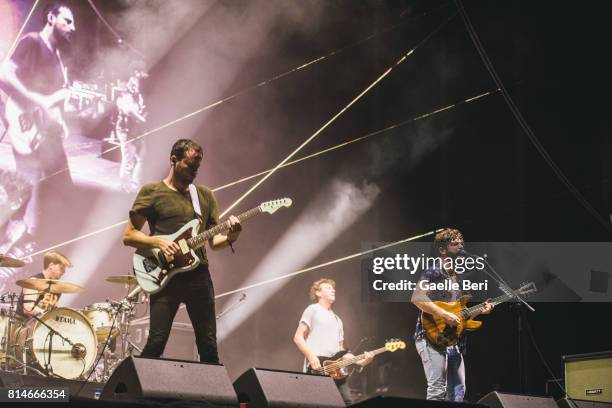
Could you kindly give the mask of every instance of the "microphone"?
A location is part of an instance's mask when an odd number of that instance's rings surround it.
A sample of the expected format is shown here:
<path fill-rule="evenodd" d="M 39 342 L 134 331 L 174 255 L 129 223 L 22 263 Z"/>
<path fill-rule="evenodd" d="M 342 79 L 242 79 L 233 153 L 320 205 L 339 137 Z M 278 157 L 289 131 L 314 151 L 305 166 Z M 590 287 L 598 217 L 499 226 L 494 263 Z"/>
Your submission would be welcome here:
<path fill-rule="evenodd" d="M 459 254 L 465 257 L 470 257 L 474 258 L 479 256 L 474 254 L 473 254 L 463 249 L 459 251 Z"/>
<path fill-rule="evenodd" d="M 74 358 L 78 358 L 80 359 L 85 357 L 87 353 L 84 345 L 80 343 L 77 343 L 72 346 L 71 353 L 71 354 Z"/>

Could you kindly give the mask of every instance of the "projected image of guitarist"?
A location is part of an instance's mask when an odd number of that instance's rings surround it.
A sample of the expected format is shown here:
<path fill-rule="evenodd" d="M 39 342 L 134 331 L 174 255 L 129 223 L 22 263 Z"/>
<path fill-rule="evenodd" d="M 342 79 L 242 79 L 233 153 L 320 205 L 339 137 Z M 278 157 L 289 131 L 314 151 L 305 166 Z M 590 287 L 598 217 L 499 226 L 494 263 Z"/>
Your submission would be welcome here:
<path fill-rule="evenodd" d="M 421 285 L 417 283 L 417 288 L 413 294 L 412 301 L 420 310 L 415 333 L 415 346 L 421 358 L 427 382 L 427 399 L 440 400 L 463 401 L 465 393 L 465 370 L 463 356 L 465 349 L 465 340 L 464 329 L 471 329 L 465 325 L 469 324 L 457 313 L 465 306 L 461 302 L 462 290 L 447 290 L 425 291 L 421 289 Z M 444 265 L 452 264 L 444 261 L 448 258 L 455 258 L 460 255 L 464 242 L 461 232 L 457 229 L 445 228 L 435 235 L 433 246 L 434 256 L 439 256 L 441 268 L 433 268 L 424 270 L 420 277 L 420 282 L 426 280 L 430 283 L 458 282 L 458 275 L 451 269 L 445 269 Z M 478 314 L 489 314 L 495 305 L 486 301 L 478 310 Z M 481 322 L 474 322 L 475 325 Z"/>
<path fill-rule="evenodd" d="M 208 229 L 219 224 L 217 203 L 211 190 L 203 186 L 196 187 L 192 184 L 197 174 L 203 155 L 202 147 L 190 139 L 180 139 L 173 145 L 170 155 L 168 176 L 163 181 L 144 185 L 140 190 L 129 213 L 128 224 L 124 232 L 123 241 L 125 245 L 140 249 L 158 249 L 169 263 L 168 267 L 173 268 L 175 263 L 179 263 L 184 254 L 192 254 L 175 241 L 159 237 L 170 235 L 195 219 L 201 220 L 201 229 Z M 141 356 L 146 357 L 159 357 L 163 352 L 171 331 L 171 326 L 180 304 L 185 303 L 187 311 L 193 325 L 200 361 L 210 363 L 219 363 L 217 348 L 214 292 L 204 246 L 199 246 L 196 252 L 199 262 L 196 268 L 177 274 L 150 296 L 150 330 L 148 340 Z M 241 229 L 241 225 L 236 217 L 232 216 L 225 223 L 229 224 L 228 234 L 216 234 L 208 241 L 211 249 L 218 249 L 230 245 L 238 239 Z M 141 230 L 146 221 L 149 225 L 151 236 L 145 234 Z M 145 258 L 143 263 L 152 262 Z"/>
<path fill-rule="evenodd" d="M 27 34 L 19 42 L 12 56 L 3 63 L 0 72 L 0 87 L 8 96 L 5 109 L 5 120 L 8 125 L 7 136 L 11 143 L 15 160 L 17 173 L 31 183 L 33 190 L 24 214 L 19 214 L 23 219 L 14 219 L 9 234 L 12 241 L 28 235 L 35 237 L 39 219 L 39 179 L 69 167 L 63 145 L 63 139 L 66 134 L 66 126 L 63 120 L 63 102 L 70 95 L 64 87 L 67 83 L 67 70 L 63 62 L 62 52 L 66 50 L 75 31 L 75 23 L 73 14 L 70 8 L 61 2 L 50 2 L 42 13 L 44 26 L 40 32 Z M 71 182 L 69 172 L 64 172 L 62 182 Z"/>
<path fill-rule="evenodd" d="M 304 310 L 294 337 L 295 344 L 305 357 L 304 370 L 334 376 L 331 372 L 322 371 L 325 360 L 348 359 L 356 359 L 353 355 L 344 349 L 344 333 L 342 321 L 332 310 L 332 306 L 335 301 L 335 281 L 328 279 L 321 279 L 314 282 L 310 290 L 310 296 L 313 303 Z M 348 374 L 342 375 L 338 374 L 336 382 L 343 399 L 347 405 L 354 403 L 348 383 L 344 380 Z M 364 366 L 372 362 L 374 354 L 370 352 L 365 352 L 362 358 L 352 363 L 360 366 Z"/>

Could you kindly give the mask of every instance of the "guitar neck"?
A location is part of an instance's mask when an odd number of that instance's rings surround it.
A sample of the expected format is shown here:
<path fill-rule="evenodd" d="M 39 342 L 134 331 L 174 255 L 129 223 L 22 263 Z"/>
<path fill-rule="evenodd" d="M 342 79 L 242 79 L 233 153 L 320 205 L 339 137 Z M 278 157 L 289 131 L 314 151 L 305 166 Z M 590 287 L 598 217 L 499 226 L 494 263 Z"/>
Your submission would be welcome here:
<path fill-rule="evenodd" d="M 485 307 L 485 302 L 484 302 L 472 307 L 467 308 L 462 311 L 463 316 L 467 319 L 470 319 L 481 313 Z M 515 297 L 511 294 L 505 294 L 493 299 L 489 302 L 495 306 L 505 302 Z"/>
<path fill-rule="evenodd" d="M 356 362 L 364 359 L 365 357 L 365 353 L 358 355 L 348 359 L 344 359 L 337 362 L 335 365 L 338 369 L 346 367 L 356 363 Z M 381 348 L 374 350 L 370 351 L 373 355 L 377 355 L 385 352 L 388 351 L 385 347 L 381 347 Z"/>
<path fill-rule="evenodd" d="M 205 242 L 209 240 L 213 237 L 218 234 L 223 233 L 229 230 L 229 226 L 227 222 L 223 222 L 193 237 L 187 241 L 189 246 L 193 249 L 197 249 L 203 246 Z M 261 213 L 261 209 L 259 206 L 251 209 L 237 216 L 238 219 L 241 223 Z"/>

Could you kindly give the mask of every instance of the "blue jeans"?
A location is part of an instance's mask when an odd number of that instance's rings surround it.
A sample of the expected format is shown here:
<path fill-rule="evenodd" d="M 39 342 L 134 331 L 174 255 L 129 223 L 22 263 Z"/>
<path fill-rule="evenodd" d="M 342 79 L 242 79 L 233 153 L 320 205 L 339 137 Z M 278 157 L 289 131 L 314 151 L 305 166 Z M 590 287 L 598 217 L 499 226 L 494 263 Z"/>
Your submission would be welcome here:
<path fill-rule="evenodd" d="M 427 382 L 427 399 L 436 400 L 448 400 L 458 402 L 462 402 L 465 394 L 465 368 L 463 358 L 457 346 L 448 347 L 445 352 L 435 348 L 420 335 L 415 341 L 415 347 L 422 361 Z"/>

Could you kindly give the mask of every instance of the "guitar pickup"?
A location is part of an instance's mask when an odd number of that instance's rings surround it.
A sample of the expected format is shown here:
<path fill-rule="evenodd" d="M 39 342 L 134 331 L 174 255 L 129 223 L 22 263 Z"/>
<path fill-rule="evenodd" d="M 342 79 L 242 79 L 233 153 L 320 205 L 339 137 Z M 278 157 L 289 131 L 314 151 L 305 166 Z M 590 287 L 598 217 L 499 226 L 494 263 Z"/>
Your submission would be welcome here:
<path fill-rule="evenodd" d="M 186 240 L 184 239 L 182 239 L 177 242 L 180 248 L 183 255 L 184 255 L 188 254 L 190 250 L 189 245 L 188 245 Z"/>

